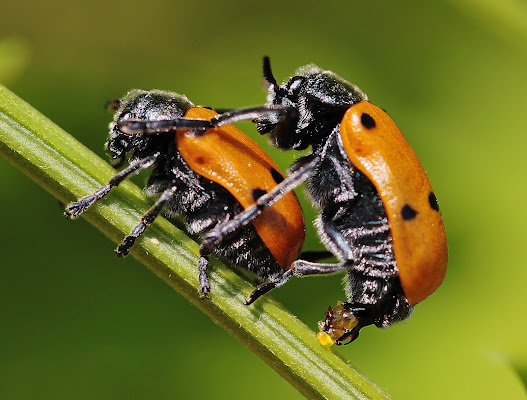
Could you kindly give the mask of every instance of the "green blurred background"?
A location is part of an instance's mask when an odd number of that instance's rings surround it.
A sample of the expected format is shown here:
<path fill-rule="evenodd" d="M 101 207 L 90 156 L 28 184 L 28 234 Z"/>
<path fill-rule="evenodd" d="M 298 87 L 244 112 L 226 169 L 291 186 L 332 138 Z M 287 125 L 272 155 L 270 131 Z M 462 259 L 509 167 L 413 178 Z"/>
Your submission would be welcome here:
<path fill-rule="evenodd" d="M 183 93 L 198 104 L 224 107 L 260 105 L 265 99 L 261 75 L 261 56 L 271 55 L 277 80 L 282 81 L 303 64 L 314 62 L 358 84 L 376 104 L 387 109 L 409 140 L 428 172 L 441 205 L 449 237 L 450 265 L 443 287 L 417 308 L 411 320 L 385 330 L 366 328 L 357 343 L 335 350 L 396 399 L 525 399 L 527 375 L 527 315 L 526 207 L 527 4 L 512 0 L 421 2 L 370 1 L 303 2 L 175 1 L 0 1 L 0 81 L 104 158 L 103 146 L 111 116 L 102 108 L 105 100 L 123 95 L 129 88 L 166 89 Z M 260 360 L 134 259 L 116 259 L 111 242 L 84 221 L 67 222 L 57 201 L 0 158 L 2 186 L 0 217 L 0 399 L 108 399 L 220 398 L 284 399 L 302 397 Z M 340 277 L 295 279 L 272 295 L 314 330 L 328 305 L 344 299 Z M 284 170 L 296 155 L 271 152 Z M 323 249 L 310 226 L 306 249 Z M 254 139 L 258 136 L 250 123 L 242 126 Z M 307 221 L 315 216 L 308 210 Z"/>

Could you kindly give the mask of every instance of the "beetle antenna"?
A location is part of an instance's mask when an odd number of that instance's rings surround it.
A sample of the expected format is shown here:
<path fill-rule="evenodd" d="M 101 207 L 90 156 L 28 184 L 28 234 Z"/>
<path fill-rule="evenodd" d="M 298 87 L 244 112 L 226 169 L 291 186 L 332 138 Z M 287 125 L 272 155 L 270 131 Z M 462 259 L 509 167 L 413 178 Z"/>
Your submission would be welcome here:
<path fill-rule="evenodd" d="M 263 59 L 263 74 L 264 78 L 269 84 L 273 85 L 273 88 L 276 94 L 279 90 L 279 86 L 272 72 L 272 70 L 269 56 L 264 56 Z"/>

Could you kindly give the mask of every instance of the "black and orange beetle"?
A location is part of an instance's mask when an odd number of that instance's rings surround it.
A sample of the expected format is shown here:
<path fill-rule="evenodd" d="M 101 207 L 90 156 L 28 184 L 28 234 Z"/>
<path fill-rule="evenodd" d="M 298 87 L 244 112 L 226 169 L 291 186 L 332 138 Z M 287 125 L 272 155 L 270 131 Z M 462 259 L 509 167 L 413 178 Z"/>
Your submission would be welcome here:
<path fill-rule="evenodd" d="M 432 294 L 442 284 L 446 271 L 448 254 L 445 228 L 436 197 L 425 172 L 414 152 L 396 125 L 386 112 L 369 102 L 367 96 L 355 85 L 330 72 L 311 65 L 300 68 L 293 77 L 279 86 L 272 73 L 269 58 L 264 58 L 264 76 L 269 84 L 267 107 L 278 109 L 283 113 L 261 113 L 255 120 L 260 134 L 269 133 L 277 148 L 302 150 L 311 145 L 311 153 L 297 160 L 291 168 L 291 175 L 272 192 L 259 198 L 257 203 L 235 219 L 205 237 L 203 245 L 212 246 L 225 234 L 236 230 L 239 223 L 245 224 L 262 210 L 305 180 L 312 203 L 321 211 L 314 224 L 323 243 L 340 262 L 336 264 L 324 264 L 301 260 L 295 261 L 292 266 L 293 275 L 302 276 L 348 271 L 347 289 L 348 301 L 328 310 L 325 321 L 320 323 L 319 341 L 326 346 L 356 340 L 361 328 L 370 325 L 385 327 L 410 317 L 414 306 Z M 266 291 L 262 289 L 253 293 L 253 299 Z"/>
<path fill-rule="evenodd" d="M 195 106 L 184 96 L 172 92 L 132 90 L 123 98 L 110 103 L 115 115 L 110 127 L 110 137 L 107 143 L 107 151 L 117 167 L 129 164 L 95 193 L 68 205 L 65 213 L 66 217 L 78 217 L 95 202 L 102 199 L 123 180 L 148 168 L 153 168 L 146 187 L 146 193 L 157 200 L 142 218 L 140 222 L 116 249 L 118 257 L 127 255 L 136 240 L 162 211 L 182 216 L 190 233 L 202 235 L 215 229 L 255 203 L 260 196 L 269 192 L 284 179 L 284 175 L 273 161 L 258 145 L 230 123 L 254 115 L 255 109 L 240 110 L 220 115 L 209 109 Z M 290 266 L 299 255 L 304 238 L 304 224 L 302 212 L 296 196 L 292 192 L 287 194 L 248 225 L 242 227 L 212 248 L 200 247 L 199 272 L 199 290 L 204 298 L 211 291 L 207 275 L 208 257 L 212 251 L 235 266 L 251 271 L 274 287 L 279 286 L 287 281 L 292 273 Z"/>

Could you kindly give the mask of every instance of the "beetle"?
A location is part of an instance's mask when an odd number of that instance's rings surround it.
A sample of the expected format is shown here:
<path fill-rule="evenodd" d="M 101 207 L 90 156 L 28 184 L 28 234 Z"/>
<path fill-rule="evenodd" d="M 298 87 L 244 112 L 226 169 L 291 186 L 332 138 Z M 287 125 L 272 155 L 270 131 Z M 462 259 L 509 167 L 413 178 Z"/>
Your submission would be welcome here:
<path fill-rule="evenodd" d="M 346 290 L 348 300 L 327 311 L 325 321 L 320 323 L 319 341 L 324 345 L 349 343 L 358 337 L 360 329 L 369 325 L 385 327 L 408 318 L 416 305 L 433 293 L 445 278 L 448 256 L 446 233 L 438 202 L 425 171 L 411 147 L 394 122 L 385 111 L 368 101 L 368 97 L 360 88 L 331 72 L 312 65 L 301 67 L 294 76 L 279 85 L 273 75 L 269 58 L 264 57 L 264 77 L 269 86 L 266 107 L 282 112 L 259 114 L 254 120 L 260 134 L 269 134 L 274 145 L 281 149 L 303 150 L 311 146 L 311 153 L 297 160 L 290 169 L 291 175 L 272 192 L 258 199 L 257 203 L 216 231 L 205 236 L 203 246 L 212 246 L 224 235 L 237 229 L 237 224 L 245 224 L 290 190 L 306 180 L 309 198 L 319 211 L 315 226 L 323 244 L 338 259 L 339 263 L 317 263 L 300 259 L 292 264 L 293 275 L 301 276 L 347 271 Z M 262 289 L 252 294 L 253 298 L 266 292 Z"/>
<path fill-rule="evenodd" d="M 270 157 L 253 141 L 230 123 L 254 115 L 255 109 L 239 110 L 221 115 L 207 108 L 194 106 L 185 96 L 171 92 L 156 90 L 133 90 L 121 99 L 109 103 L 111 110 L 115 112 L 106 148 L 116 167 L 127 166 L 96 192 L 68 205 L 65 212 L 66 218 L 77 218 L 95 202 L 104 198 L 112 189 L 131 176 L 149 168 L 153 169 L 145 187 L 147 195 L 157 200 L 115 250 L 118 256 L 126 256 L 134 243 L 161 212 L 182 216 L 190 233 L 201 235 L 212 231 L 256 202 L 258 198 L 284 180 L 284 175 Z M 207 274 L 210 253 L 214 253 L 234 265 L 252 272 L 275 287 L 285 283 L 292 273 L 290 266 L 298 256 L 303 243 L 305 229 L 302 211 L 295 194 L 290 192 L 274 205 L 266 210 L 250 224 L 241 227 L 212 248 L 200 248 L 200 257 L 198 262 L 199 288 L 202 297 L 207 298 L 211 289 Z"/>

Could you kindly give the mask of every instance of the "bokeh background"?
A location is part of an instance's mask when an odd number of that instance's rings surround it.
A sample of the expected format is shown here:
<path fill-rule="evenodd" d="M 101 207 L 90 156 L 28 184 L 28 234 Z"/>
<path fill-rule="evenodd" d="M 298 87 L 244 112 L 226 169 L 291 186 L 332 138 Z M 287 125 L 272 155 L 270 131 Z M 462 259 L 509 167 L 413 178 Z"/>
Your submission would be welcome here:
<path fill-rule="evenodd" d="M 265 98 L 261 75 L 261 56 L 271 55 L 277 80 L 284 80 L 303 64 L 314 62 L 358 84 L 375 103 L 388 110 L 410 141 L 429 174 L 442 209 L 448 231 L 450 254 L 449 272 L 442 287 L 416 310 L 410 321 L 385 330 L 366 328 L 357 342 L 335 350 L 396 399 L 525 399 L 527 375 L 527 307 L 526 214 L 527 4 L 515 0 L 449 1 L 255 1 L 72 1 L 0 0 L 0 81 L 101 156 L 110 118 L 103 106 L 105 100 L 121 96 L 130 88 L 165 89 L 184 93 L 198 104 L 220 107 L 240 107 L 262 104 Z M 111 242 L 84 221 L 67 222 L 57 201 L 5 161 L 0 158 L 0 399 L 120 399 L 211 398 L 294 399 L 302 396 L 249 351 L 134 259 L 116 259 Z M 272 295 L 314 330 L 328 305 L 344 299 L 340 276 L 294 280 Z M 297 155 L 271 152 L 284 170 Z M 311 227 L 305 249 L 323 249 Z M 255 139 L 258 135 L 249 123 L 242 128 Z M 308 222 L 315 214 L 306 207 Z"/>

